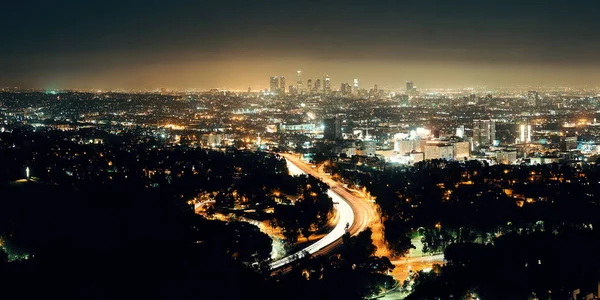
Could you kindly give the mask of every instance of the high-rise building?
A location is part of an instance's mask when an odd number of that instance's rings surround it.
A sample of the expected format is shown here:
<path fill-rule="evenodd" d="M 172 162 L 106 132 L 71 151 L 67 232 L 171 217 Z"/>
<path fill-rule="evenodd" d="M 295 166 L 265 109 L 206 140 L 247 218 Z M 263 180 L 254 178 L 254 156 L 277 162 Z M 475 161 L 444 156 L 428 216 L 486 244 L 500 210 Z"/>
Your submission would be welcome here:
<path fill-rule="evenodd" d="M 284 76 L 280 76 L 279 79 L 279 86 L 280 92 L 284 94 L 285 92 L 285 87 L 286 87 L 285 85 L 286 81 L 285 83 L 285 78 Z"/>
<path fill-rule="evenodd" d="M 415 92 L 415 88 L 413 82 L 411 81 L 406 81 L 406 93 L 407 95 L 411 95 Z"/>
<path fill-rule="evenodd" d="M 458 137 L 463 138 L 464 136 L 465 130 L 465 126 L 463 125 L 461 125 L 456 128 L 456 134 L 454 134 Z"/>
<path fill-rule="evenodd" d="M 313 90 L 312 89 L 312 81 L 313 80 L 309 79 L 307 81 L 307 86 L 306 90 L 309 91 Z"/>
<path fill-rule="evenodd" d="M 358 79 L 354 79 L 353 82 L 353 94 L 356 94 L 354 95 L 358 94 L 358 90 L 359 86 L 358 83 Z"/>
<path fill-rule="evenodd" d="M 278 92 L 279 88 L 279 78 L 277 77 L 271 77 L 270 80 L 270 90 L 273 94 L 274 93 Z"/>
<path fill-rule="evenodd" d="M 320 79 L 316 79 L 314 87 L 314 91 L 318 92 L 321 91 L 321 81 Z"/>
<path fill-rule="evenodd" d="M 379 90 L 377 84 L 375 84 L 374 87 L 373 91 L 373 95 L 376 97 L 379 97 Z"/>
<path fill-rule="evenodd" d="M 342 83 L 341 86 L 340 92 L 344 95 L 350 95 L 352 92 L 352 88 L 350 84 L 348 83 Z"/>
<path fill-rule="evenodd" d="M 323 81 L 323 88 L 325 93 L 328 94 L 331 92 L 331 86 L 330 79 L 328 75 L 325 75 Z"/>
<path fill-rule="evenodd" d="M 335 118 L 327 119 L 324 120 L 324 138 L 328 140 L 333 140 L 340 139 L 342 135 L 341 124 L 341 119 L 336 117 Z"/>
<path fill-rule="evenodd" d="M 528 125 L 523 124 L 521 125 L 520 126 L 520 139 L 519 137 L 520 143 L 530 143 L 531 141 L 531 135 L 532 129 L 531 125 L 527 124 Z"/>
<path fill-rule="evenodd" d="M 300 70 L 298 70 L 296 76 L 296 84 L 297 92 L 301 93 L 303 90 L 303 85 L 302 74 Z"/>
<path fill-rule="evenodd" d="M 470 157 L 470 153 L 471 147 L 470 143 L 468 141 L 464 142 L 458 142 L 454 143 L 454 155 L 455 159 L 460 160 Z"/>
<path fill-rule="evenodd" d="M 424 156 L 425 160 L 437 159 L 441 159 L 450 160 L 454 158 L 454 146 L 450 144 L 443 144 L 426 144 L 424 148 L 425 155 Z"/>
<path fill-rule="evenodd" d="M 495 121 L 490 119 L 491 120 L 479 120 L 475 119 L 477 120 L 473 120 L 473 142 L 476 147 L 483 147 L 488 146 L 492 144 L 496 138 Z"/>

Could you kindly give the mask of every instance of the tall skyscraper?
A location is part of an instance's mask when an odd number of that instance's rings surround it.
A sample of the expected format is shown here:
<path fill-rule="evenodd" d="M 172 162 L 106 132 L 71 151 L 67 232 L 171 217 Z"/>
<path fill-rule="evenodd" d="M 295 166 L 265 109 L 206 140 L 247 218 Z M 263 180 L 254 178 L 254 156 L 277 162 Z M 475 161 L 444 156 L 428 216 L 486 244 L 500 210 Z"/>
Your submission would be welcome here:
<path fill-rule="evenodd" d="M 354 79 L 353 84 L 353 94 L 356 94 L 354 95 L 358 94 L 358 87 L 359 89 L 358 83 L 358 79 Z"/>
<path fill-rule="evenodd" d="M 495 120 L 479 120 L 475 119 L 477 120 L 473 120 L 473 141 L 476 147 L 483 147 L 491 145 L 496 138 Z"/>
<path fill-rule="evenodd" d="M 285 82 L 285 78 L 284 76 L 280 76 L 279 79 L 279 88 L 281 93 L 284 94 L 285 94 L 285 87 L 286 89 Z"/>
<path fill-rule="evenodd" d="M 344 95 L 350 95 L 352 92 L 352 88 L 350 84 L 348 83 L 342 83 L 341 85 L 340 92 Z"/>
<path fill-rule="evenodd" d="M 278 92 L 279 88 L 279 78 L 277 77 L 271 77 L 270 80 L 270 90 L 273 94 L 274 93 Z"/>
<path fill-rule="evenodd" d="M 316 79 L 314 87 L 314 91 L 316 92 L 320 92 L 321 90 L 321 81 L 320 79 Z"/>
<path fill-rule="evenodd" d="M 373 91 L 373 95 L 376 97 L 379 97 L 379 92 L 377 84 L 375 84 L 374 87 Z"/>
<path fill-rule="evenodd" d="M 312 89 L 312 81 L 313 80 L 309 79 L 307 81 L 307 86 L 306 90 L 309 91 L 313 90 Z"/>
<path fill-rule="evenodd" d="M 297 71 L 296 80 L 296 84 L 297 92 L 300 93 L 303 91 L 303 87 L 302 74 L 300 70 Z"/>
<path fill-rule="evenodd" d="M 527 124 L 524 124 L 520 125 L 520 135 L 519 142 L 522 143 L 531 143 L 531 139 L 532 127 L 529 123 L 529 121 L 527 121 Z"/>
<path fill-rule="evenodd" d="M 331 86 L 330 79 L 328 75 L 325 75 L 323 79 L 323 89 L 326 94 L 329 94 L 331 91 Z"/>
<path fill-rule="evenodd" d="M 414 92 L 414 85 L 412 81 L 406 81 L 406 94 L 409 95 L 413 94 Z"/>

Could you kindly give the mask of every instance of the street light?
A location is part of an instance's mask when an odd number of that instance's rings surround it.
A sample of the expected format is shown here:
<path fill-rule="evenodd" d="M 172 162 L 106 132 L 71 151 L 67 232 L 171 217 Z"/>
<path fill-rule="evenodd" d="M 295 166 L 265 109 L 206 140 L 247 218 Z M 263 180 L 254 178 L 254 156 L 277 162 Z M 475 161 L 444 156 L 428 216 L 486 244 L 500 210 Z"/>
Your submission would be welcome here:
<path fill-rule="evenodd" d="M 29 167 L 26 167 L 26 177 L 29 182 L 30 179 L 30 172 Z"/>

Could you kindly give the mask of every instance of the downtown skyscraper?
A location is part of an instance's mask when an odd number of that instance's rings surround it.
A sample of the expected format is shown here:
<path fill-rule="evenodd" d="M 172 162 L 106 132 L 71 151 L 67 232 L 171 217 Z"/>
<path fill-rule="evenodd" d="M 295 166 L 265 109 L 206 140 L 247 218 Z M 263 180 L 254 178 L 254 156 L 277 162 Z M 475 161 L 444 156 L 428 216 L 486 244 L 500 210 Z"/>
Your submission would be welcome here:
<path fill-rule="evenodd" d="M 478 119 L 473 119 L 473 142 L 476 147 L 485 147 L 489 146 L 493 143 L 496 138 L 496 134 L 495 121 L 490 119 L 486 120 Z"/>
<path fill-rule="evenodd" d="M 303 91 L 303 85 L 302 74 L 300 70 L 298 70 L 296 76 L 296 84 L 297 92 L 300 93 Z"/>
<path fill-rule="evenodd" d="M 330 79 L 328 75 L 325 75 L 323 79 L 323 89 L 324 93 L 329 94 L 331 91 L 331 84 Z"/>
<path fill-rule="evenodd" d="M 275 76 L 274 77 L 270 77 L 270 92 L 275 93 L 279 91 L 279 78 Z"/>
<path fill-rule="evenodd" d="M 285 94 L 285 87 L 286 87 L 285 85 L 286 81 L 285 83 L 285 78 L 284 76 L 280 76 L 279 79 L 279 89 L 280 93 Z"/>

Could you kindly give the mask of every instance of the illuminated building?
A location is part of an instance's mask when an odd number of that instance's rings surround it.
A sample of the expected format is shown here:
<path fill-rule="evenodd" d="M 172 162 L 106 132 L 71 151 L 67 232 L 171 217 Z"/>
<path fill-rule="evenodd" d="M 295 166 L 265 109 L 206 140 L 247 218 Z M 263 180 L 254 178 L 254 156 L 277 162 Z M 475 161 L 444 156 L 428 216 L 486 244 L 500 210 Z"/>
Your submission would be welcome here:
<path fill-rule="evenodd" d="M 438 159 L 443 159 L 450 160 L 454 158 L 454 146 L 450 144 L 444 144 L 438 143 L 436 144 L 426 144 L 424 148 L 425 153 L 424 158 L 425 160 Z"/>
<path fill-rule="evenodd" d="M 310 79 L 308 80 L 307 81 L 307 91 L 311 91 L 312 89 L 312 80 Z"/>
<path fill-rule="evenodd" d="M 352 89 L 349 83 L 342 83 L 341 85 L 340 92 L 344 95 L 348 95 L 352 93 Z"/>
<path fill-rule="evenodd" d="M 270 90 L 273 94 L 274 93 L 278 92 L 279 88 L 279 81 L 278 77 L 271 77 L 270 80 Z"/>
<path fill-rule="evenodd" d="M 279 79 L 279 88 L 281 93 L 284 94 L 285 92 L 285 78 L 284 76 L 280 76 Z"/>
<path fill-rule="evenodd" d="M 485 147 L 491 145 L 496 138 L 495 120 L 479 120 L 475 119 L 477 120 L 473 120 L 473 141 L 476 147 Z"/>
<path fill-rule="evenodd" d="M 523 124 L 521 125 L 520 126 L 520 143 L 530 143 L 531 141 L 531 125 L 527 125 Z"/>
<path fill-rule="evenodd" d="M 354 79 L 353 82 L 353 93 L 355 96 L 358 92 L 359 85 L 358 84 L 358 79 Z"/>
<path fill-rule="evenodd" d="M 411 81 L 406 81 L 406 93 L 407 95 L 411 95 L 413 94 L 415 89 L 414 86 L 413 82 Z"/>
<path fill-rule="evenodd" d="M 376 97 L 379 97 L 379 92 L 377 84 L 375 84 L 374 87 L 373 91 L 373 95 Z"/>
<path fill-rule="evenodd" d="M 397 140 L 396 143 L 395 147 L 397 147 L 397 152 L 402 155 L 404 155 L 416 150 L 416 141 L 414 140 Z"/>
<path fill-rule="evenodd" d="M 296 76 L 296 88 L 298 93 L 301 93 L 303 91 L 303 87 L 302 74 L 300 70 L 298 70 Z"/>
<path fill-rule="evenodd" d="M 324 138 L 328 140 L 331 140 L 340 139 L 342 135 L 341 126 L 341 119 L 337 118 L 325 119 L 324 122 Z"/>
<path fill-rule="evenodd" d="M 323 89 L 326 94 L 329 94 L 331 91 L 331 86 L 330 79 L 328 75 L 325 75 L 323 79 Z"/>
<path fill-rule="evenodd" d="M 416 163 L 424 160 L 424 153 L 422 152 L 411 152 L 409 156 L 411 161 L 414 163 Z"/>
<path fill-rule="evenodd" d="M 303 123 L 301 124 L 280 124 L 280 128 L 279 126 L 280 131 L 285 132 L 311 132 L 315 130 L 315 124 Z"/>
<path fill-rule="evenodd" d="M 271 124 L 270 124 L 266 126 L 266 132 L 269 133 L 276 133 L 277 131 L 277 125 Z"/>
<path fill-rule="evenodd" d="M 503 164 L 512 164 L 516 162 L 517 160 L 517 151 L 515 150 L 500 150 L 490 153 L 485 153 L 492 157 L 496 158 L 496 162 Z"/>
<path fill-rule="evenodd" d="M 364 140 L 358 148 L 357 155 L 364 156 L 375 156 L 376 154 L 376 142 L 371 140 Z"/>
<path fill-rule="evenodd" d="M 470 157 L 470 154 L 471 146 L 469 142 L 458 142 L 454 143 L 454 157 L 459 160 Z"/>
<path fill-rule="evenodd" d="M 320 79 L 316 79 L 314 87 L 314 91 L 319 92 L 321 89 L 321 81 Z"/>
<path fill-rule="evenodd" d="M 462 138 L 464 137 L 465 127 L 464 125 L 460 125 L 460 126 L 456 128 L 456 136 Z"/>

